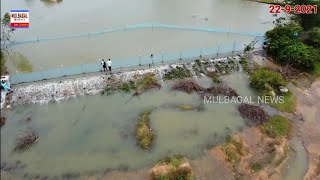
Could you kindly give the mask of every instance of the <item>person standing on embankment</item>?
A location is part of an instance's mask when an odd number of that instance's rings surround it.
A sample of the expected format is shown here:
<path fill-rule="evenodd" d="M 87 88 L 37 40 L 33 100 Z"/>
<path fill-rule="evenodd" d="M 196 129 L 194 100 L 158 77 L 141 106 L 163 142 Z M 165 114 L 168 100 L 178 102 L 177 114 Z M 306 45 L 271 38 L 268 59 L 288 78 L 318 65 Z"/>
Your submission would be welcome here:
<path fill-rule="evenodd" d="M 111 69 L 112 64 L 112 61 L 109 59 L 108 58 L 107 64 L 108 68 L 111 74 L 112 68 Z"/>

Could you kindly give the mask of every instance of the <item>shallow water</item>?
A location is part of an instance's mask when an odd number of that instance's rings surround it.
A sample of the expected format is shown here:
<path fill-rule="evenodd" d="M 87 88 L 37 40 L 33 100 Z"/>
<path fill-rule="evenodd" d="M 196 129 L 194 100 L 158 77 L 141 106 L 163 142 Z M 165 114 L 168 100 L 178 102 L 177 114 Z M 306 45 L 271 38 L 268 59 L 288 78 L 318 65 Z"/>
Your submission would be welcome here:
<path fill-rule="evenodd" d="M 13 112 L 9 112 L 7 122 L 1 130 L 1 152 L 2 162 L 13 163 L 19 160 L 27 166 L 16 174 L 24 173 L 54 176 L 69 173 L 78 173 L 103 172 L 107 169 L 127 168 L 134 169 L 150 165 L 165 156 L 178 153 L 185 154 L 191 158 L 196 158 L 203 154 L 209 145 L 224 141 L 226 133 L 239 131 L 245 127 L 244 121 L 239 115 L 235 104 L 207 104 L 205 112 L 190 111 L 184 112 L 169 108 L 173 104 L 199 104 L 201 99 L 195 94 L 190 95 L 180 92 L 173 92 L 168 89 L 173 82 L 167 82 L 161 90 L 156 90 L 145 93 L 139 98 L 131 98 L 131 95 L 117 94 L 110 96 L 84 96 L 66 101 L 41 106 L 35 105 L 15 107 Z M 139 149 L 133 136 L 133 130 L 134 124 L 140 112 L 151 107 L 157 107 L 151 115 L 151 125 L 156 134 L 155 143 L 150 151 L 143 151 Z M 29 150 L 22 153 L 13 152 L 17 130 L 32 126 L 39 134 L 38 142 Z M 210 85 L 209 79 L 200 79 L 200 83 Z M 231 75 L 225 79 L 236 79 L 239 75 L 233 76 Z M 245 89 L 245 84 L 238 86 L 241 94 L 241 89 Z M 33 118 L 29 123 L 24 120 L 29 117 Z"/>
<path fill-rule="evenodd" d="M 299 140 L 295 138 L 292 142 L 293 142 L 293 148 L 295 152 L 293 157 L 290 158 L 288 163 L 286 171 L 283 176 L 283 179 L 286 180 L 299 180 L 303 179 L 304 176 L 307 171 L 308 167 L 308 159 L 306 151 L 303 146 L 300 140 Z"/>

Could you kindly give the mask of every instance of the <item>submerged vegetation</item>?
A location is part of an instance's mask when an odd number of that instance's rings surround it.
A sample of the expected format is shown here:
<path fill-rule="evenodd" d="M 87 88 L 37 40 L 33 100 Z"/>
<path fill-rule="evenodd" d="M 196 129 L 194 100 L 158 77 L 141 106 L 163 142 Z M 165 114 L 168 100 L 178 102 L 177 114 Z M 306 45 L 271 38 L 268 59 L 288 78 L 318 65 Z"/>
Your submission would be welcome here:
<path fill-rule="evenodd" d="M 195 92 L 199 94 L 201 97 L 208 96 L 212 96 L 223 95 L 231 97 L 235 97 L 239 95 L 238 94 L 234 89 L 223 84 L 220 84 L 216 86 L 208 87 L 210 88 L 205 88 L 196 83 L 194 80 L 188 79 L 186 80 L 181 80 L 177 82 L 172 86 L 172 90 L 185 92 L 190 94 L 191 93 Z"/>
<path fill-rule="evenodd" d="M 191 180 L 193 179 L 192 174 L 192 170 L 190 165 L 182 155 L 175 155 L 171 157 L 167 157 L 162 160 L 158 161 L 158 163 L 151 169 L 150 174 L 150 179 L 153 180 Z"/>
<path fill-rule="evenodd" d="M 202 104 L 196 106 L 194 105 L 185 104 L 179 105 L 177 105 L 174 107 L 182 111 L 193 111 L 191 110 L 204 111 L 205 109 L 205 107 L 203 103 L 200 103 Z"/>
<path fill-rule="evenodd" d="M 20 151 L 26 150 L 26 149 L 30 148 L 33 143 L 38 139 L 38 136 L 36 132 L 32 129 L 27 129 L 20 132 L 19 133 L 16 139 L 16 143 L 15 150 Z"/>
<path fill-rule="evenodd" d="M 261 107 L 253 105 L 245 104 L 240 104 L 238 108 L 239 111 L 242 117 L 248 120 L 247 123 L 252 126 L 257 125 L 263 124 L 263 123 L 267 121 L 268 117 L 268 116 Z"/>
<path fill-rule="evenodd" d="M 4 126 L 6 121 L 6 117 L 2 116 L 0 116 L 0 127 Z"/>
<path fill-rule="evenodd" d="M 273 138 L 275 138 L 288 137 L 291 133 L 292 130 L 291 123 L 290 121 L 283 117 L 278 115 L 277 115 L 270 117 L 270 118 L 266 123 L 261 126 L 262 132 Z"/>
<path fill-rule="evenodd" d="M 150 109 L 146 110 L 141 113 L 140 112 L 139 118 L 136 125 L 135 130 L 135 135 L 138 141 L 139 146 L 144 149 L 149 149 L 155 137 L 155 135 L 150 125 L 150 115 L 153 110 L 154 109 Z"/>
<path fill-rule="evenodd" d="M 203 91 L 206 89 L 197 84 L 194 80 L 188 79 L 186 80 L 181 80 L 177 82 L 172 86 L 172 90 L 178 91 L 182 91 L 188 93 Z"/>

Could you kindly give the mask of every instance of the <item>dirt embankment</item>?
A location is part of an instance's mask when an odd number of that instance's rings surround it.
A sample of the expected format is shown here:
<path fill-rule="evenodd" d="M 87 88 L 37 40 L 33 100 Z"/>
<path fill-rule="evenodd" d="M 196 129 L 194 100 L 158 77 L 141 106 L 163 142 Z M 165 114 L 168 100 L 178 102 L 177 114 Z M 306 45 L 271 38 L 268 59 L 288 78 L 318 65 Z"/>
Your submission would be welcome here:
<path fill-rule="evenodd" d="M 229 173 L 232 173 L 236 179 L 279 179 L 283 166 L 288 158 L 288 154 L 289 150 L 288 142 L 286 138 L 277 139 L 271 138 L 266 135 L 262 133 L 259 127 L 252 127 L 234 136 L 225 143 L 225 144 L 214 147 L 209 153 L 212 156 L 218 159 L 221 164 L 229 169 Z"/>
<path fill-rule="evenodd" d="M 295 125 L 298 136 L 301 138 L 306 149 L 308 154 L 308 170 L 304 178 L 306 180 L 320 179 L 320 102 L 320 76 L 313 82 L 309 84 L 305 81 L 310 81 L 307 77 L 304 79 L 300 79 L 298 86 L 290 85 L 288 86 L 290 90 L 294 93 L 297 98 L 296 113 L 295 115 L 291 115 Z M 290 114 L 285 114 L 286 116 L 290 116 Z"/>

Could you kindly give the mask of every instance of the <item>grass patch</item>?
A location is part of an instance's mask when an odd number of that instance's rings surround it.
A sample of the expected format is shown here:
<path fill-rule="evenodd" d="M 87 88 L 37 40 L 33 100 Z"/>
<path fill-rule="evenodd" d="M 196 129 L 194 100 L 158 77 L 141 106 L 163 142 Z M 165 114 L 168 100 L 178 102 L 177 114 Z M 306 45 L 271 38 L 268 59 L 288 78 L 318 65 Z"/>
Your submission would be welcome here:
<path fill-rule="evenodd" d="M 184 111 L 188 111 L 196 109 L 193 107 L 195 106 L 189 105 L 180 105 L 176 107 L 179 108 L 177 109 Z"/>
<path fill-rule="evenodd" d="M 315 68 L 314 66 L 313 74 L 318 75 L 316 76 L 320 76 L 320 63 L 315 63 Z"/>
<path fill-rule="evenodd" d="M 265 124 L 264 123 L 261 127 L 262 132 L 266 134 L 270 137 L 274 138 L 289 137 L 292 131 L 292 125 L 290 121 L 283 117 L 278 115 L 274 115 L 276 116 L 272 116 Z"/>
<path fill-rule="evenodd" d="M 261 170 L 262 169 L 262 165 L 259 163 L 257 162 L 250 165 L 250 166 L 253 172 L 257 172 Z"/>
<path fill-rule="evenodd" d="M 120 85 L 119 90 L 120 90 L 126 93 L 130 93 L 132 89 L 133 90 L 137 88 L 135 84 L 135 82 L 131 81 L 127 82 L 129 83 L 124 83 Z"/>
<path fill-rule="evenodd" d="M 279 103 L 278 101 L 278 103 L 274 102 L 269 104 L 272 108 L 273 107 L 282 112 L 287 112 L 291 113 L 295 111 L 296 102 L 297 100 L 294 94 L 289 91 L 290 92 L 287 92 L 284 96 L 284 101 L 283 103 Z"/>
<path fill-rule="evenodd" d="M 175 155 L 171 157 L 167 157 L 159 161 L 158 162 L 152 170 L 150 175 L 150 179 L 153 180 L 191 180 L 193 179 L 190 165 L 186 162 L 185 158 L 181 155 Z M 185 163 L 187 163 L 183 166 L 181 165 Z"/>
<path fill-rule="evenodd" d="M 222 82 L 219 77 L 219 76 L 215 74 L 215 75 L 212 76 L 212 82 L 218 84 Z"/>
<path fill-rule="evenodd" d="M 134 96 L 135 95 L 139 95 L 143 92 L 144 92 L 153 88 L 161 88 L 161 86 L 157 81 L 154 74 L 150 73 L 146 73 L 141 79 L 137 81 L 132 81 L 121 83 L 107 84 L 107 85 L 101 93 L 102 95 L 106 93 L 108 95 L 110 95 L 116 92 L 116 91 L 120 91 L 125 93 L 129 93 L 133 90 L 135 90 Z"/>
<path fill-rule="evenodd" d="M 301 88 L 300 84 L 296 81 L 291 81 L 293 85 L 297 87 L 297 88 Z"/>
<path fill-rule="evenodd" d="M 178 167 L 184 162 L 185 162 L 185 160 L 183 156 L 181 155 L 175 155 L 171 157 L 166 157 L 163 159 L 158 161 L 159 164 L 164 164 L 171 165 L 177 168 Z"/>
<path fill-rule="evenodd" d="M 173 69 L 169 72 L 165 74 L 164 79 L 167 80 L 178 79 L 182 79 L 187 78 L 192 76 L 191 71 L 184 66 L 182 67 L 177 66 L 177 67 Z"/>
<path fill-rule="evenodd" d="M 141 148 L 146 149 L 150 148 L 152 142 L 155 136 L 153 132 L 153 131 L 150 130 L 150 115 L 153 110 L 154 109 L 150 109 L 146 110 L 141 113 L 140 113 L 139 117 L 135 130 L 135 135 Z"/>
<path fill-rule="evenodd" d="M 154 88 L 159 88 L 160 90 L 161 86 L 157 81 L 156 76 L 155 78 L 155 74 L 151 73 L 148 73 L 144 75 L 142 79 L 137 82 L 136 89 L 136 93 L 135 91 L 134 95 L 139 95 L 144 92 Z"/>
<path fill-rule="evenodd" d="M 230 136 L 227 137 L 227 142 L 223 145 L 223 149 L 225 153 L 226 157 L 227 155 L 226 161 L 227 161 L 232 164 L 233 168 L 241 159 L 241 156 L 245 155 L 247 153 L 247 149 L 244 147 L 243 142 L 239 141 L 238 141 Z"/>
<path fill-rule="evenodd" d="M 240 58 L 242 59 L 238 62 L 242 65 L 244 71 L 248 73 L 251 73 L 248 62 L 245 58 Z"/>

